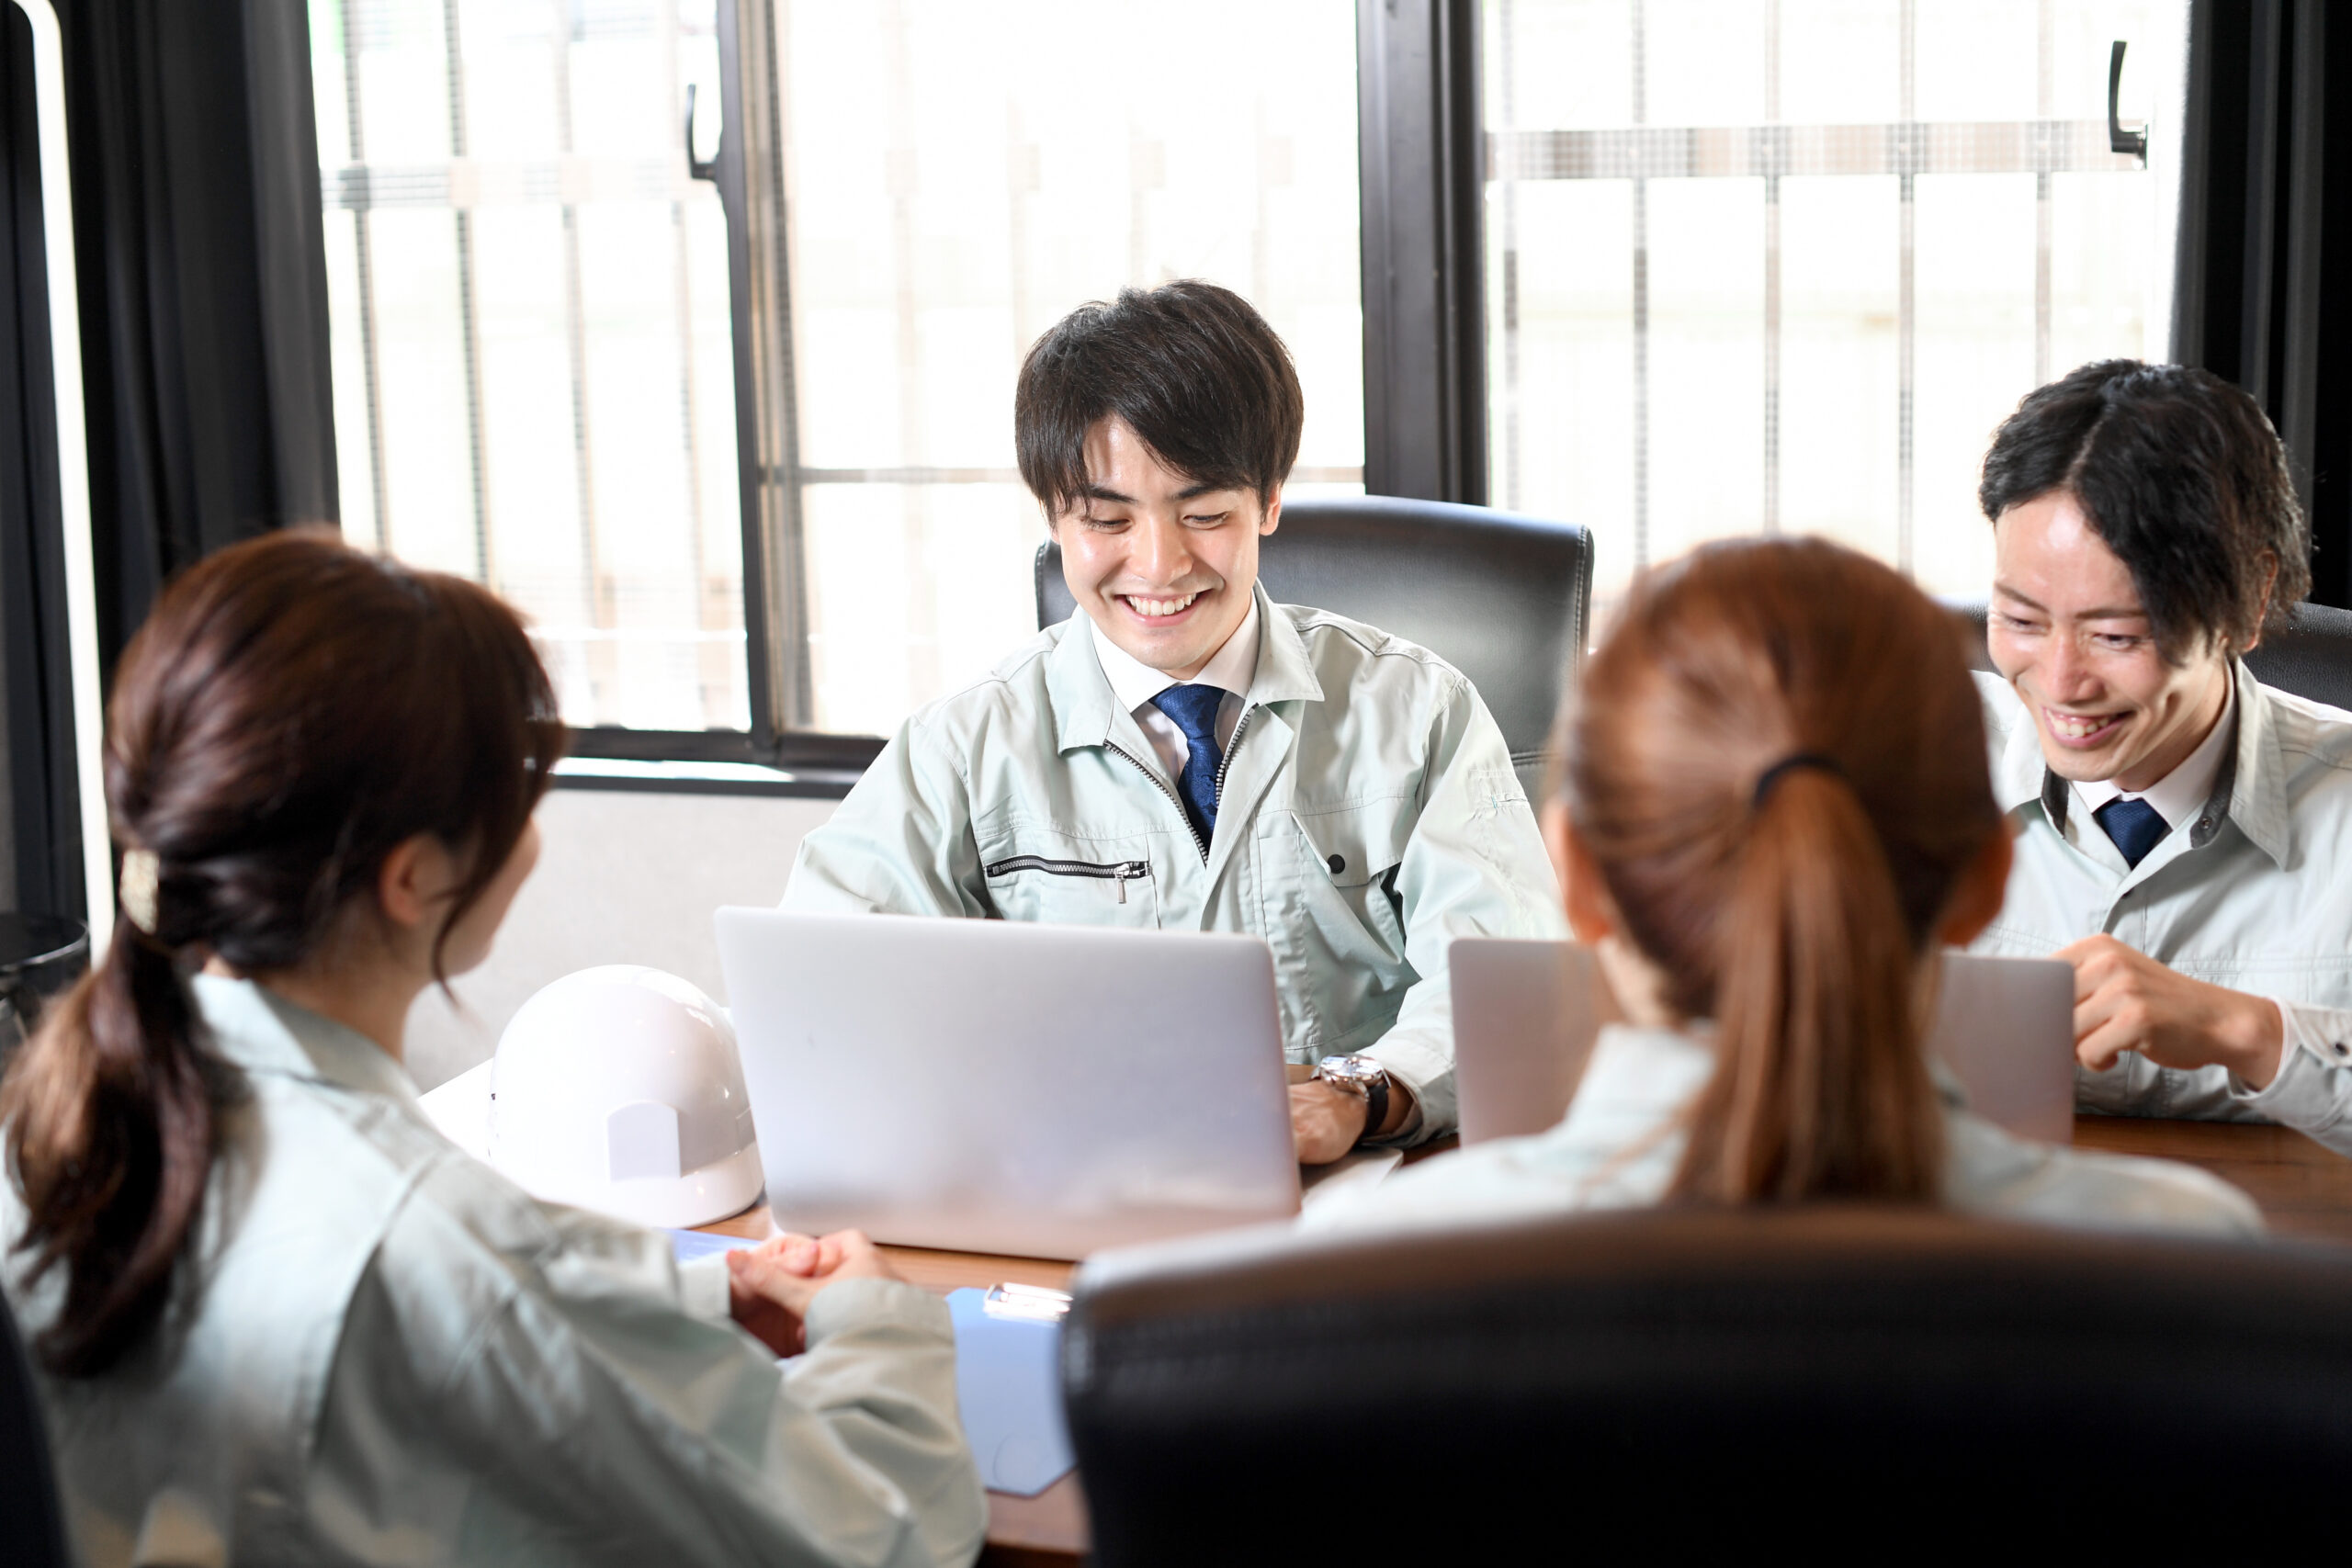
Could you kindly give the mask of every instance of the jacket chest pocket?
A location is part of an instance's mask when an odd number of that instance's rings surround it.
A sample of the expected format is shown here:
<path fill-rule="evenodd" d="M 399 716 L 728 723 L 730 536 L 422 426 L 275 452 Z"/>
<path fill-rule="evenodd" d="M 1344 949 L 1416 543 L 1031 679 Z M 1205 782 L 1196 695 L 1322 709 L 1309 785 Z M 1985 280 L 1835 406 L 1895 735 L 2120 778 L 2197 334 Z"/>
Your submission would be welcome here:
<path fill-rule="evenodd" d="M 1261 844 L 1264 931 L 1276 956 L 1287 1035 L 1295 1041 L 1302 1029 L 1320 1050 L 1353 1049 L 1384 1032 L 1416 976 L 1406 955 L 1407 936 L 1393 884 L 1413 826 L 1411 801 L 1397 798 L 1328 813 L 1284 815 L 1268 823 Z"/>
<path fill-rule="evenodd" d="M 989 898 L 1000 918 L 1013 920 L 1149 929 L 1158 926 L 1156 884 L 1152 862 L 1144 845 L 1098 842 L 1077 844 L 1005 842 L 990 847 L 983 855 L 982 873 Z"/>

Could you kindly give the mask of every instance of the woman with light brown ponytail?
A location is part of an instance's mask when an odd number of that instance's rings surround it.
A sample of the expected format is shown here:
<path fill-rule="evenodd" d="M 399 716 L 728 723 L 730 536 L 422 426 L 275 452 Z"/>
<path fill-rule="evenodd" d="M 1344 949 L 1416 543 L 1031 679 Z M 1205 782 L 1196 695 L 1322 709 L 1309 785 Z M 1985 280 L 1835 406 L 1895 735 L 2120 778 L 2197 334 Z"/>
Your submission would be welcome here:
<path fill-rule="evenodd" d="M 535 1201 L 438 1134 L 400 1066 L 404 1018 L 423 988 L 479 964 L 538 852 L 532 815 L 563 742 L 548 679 L 513 611 L 476 585 L 360 555 L 323 533 L 293 532 L 228 548 L 168 588 L 123 658 L 109 708 L 106 790 L 122 860 L 121 914 L 101 965 L 58 1006 L 0 1084 L 0 1281 L 36 1352 L 68 1521 L 83 1563 L 967 1562 L 979 1548 L 984 1500 L 957 1422 L 952 1337 L 944 1303 L 894 1278 L 864 1236 L 789 1237 L 681 1269 L 662 1235 Z"/>
<path fill-rule="evenodd" d="M 1709 547 L 1638 581 L 1587 668 L 1559 731 L 1564 769 L 1544 821 L 1577 937 L 1592 947 L 1630 1021 L 1602 1031 L 1566 1119 L 1548 1134 L 1478 1145 L 1318 1205 L 1308 1224 L 1362 1226 L 1685 1201 L 1738 1204 L 1824 1199 L 1930 1203 L 2076 1225 L 2257 1232 L 2259 1214 L 2242 1192 L 2193 1168 L 2064 1150 L 2011 1138 L 1940 1092 L 1920 1044 L 1939 948 L 1970 941 L 2000 908 L 2010 842 L 1987 782 L 1979 701 L 1947 615 L 1892 570 L 1827 542 L 1766 540 Z"/>

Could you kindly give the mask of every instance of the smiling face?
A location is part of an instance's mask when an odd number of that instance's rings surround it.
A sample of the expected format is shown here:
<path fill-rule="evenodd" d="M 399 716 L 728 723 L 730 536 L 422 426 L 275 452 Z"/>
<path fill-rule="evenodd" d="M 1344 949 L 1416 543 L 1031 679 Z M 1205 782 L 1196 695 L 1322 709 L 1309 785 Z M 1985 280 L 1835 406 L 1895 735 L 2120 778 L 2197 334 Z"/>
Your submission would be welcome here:
<path fill-rule="evenodd" d="M 1258 569 L 1259 538 L 1278 526 L 1280 493 L 1262 505 L 1252 489 L 1211 489 L 1166 467 L 1124 422 L 1113 417 L 1095 423 L 1084 440 L 1087 492 L 1053 522 L 1066 582 L 1077 604 L 1116 646 L 1147 666 L 1182 681 L 1197 675 L 1247 617 Z"/>
<path fill-rule="evenodd" d="M 2203 741 L 2225 707 L 2232 666 L 2220 640 L 2202 635 L 2173 663 L 2160 652 L 2129 570 L 2095 531 L 2072 493 L 2056 490 L 2006 510 L 1996 524 L 1996 570 L 1986 638 L 1993 661 L 2033 716 L 2050 771 L 2073 782 L 2113 781 L 2122 790 L 2138 792 L 2162 780 Z"/>

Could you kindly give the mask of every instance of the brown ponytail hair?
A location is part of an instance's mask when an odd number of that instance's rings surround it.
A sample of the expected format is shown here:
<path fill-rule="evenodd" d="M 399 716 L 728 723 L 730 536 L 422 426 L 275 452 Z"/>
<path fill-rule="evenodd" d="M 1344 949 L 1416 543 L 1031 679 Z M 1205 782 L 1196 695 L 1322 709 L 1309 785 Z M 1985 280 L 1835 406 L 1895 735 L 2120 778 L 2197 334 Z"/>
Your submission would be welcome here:
<path fill-rule="evenodd" d="M 1684 1017 L 1713 1020 L 1719 1066 L 1691 1110 L 1690 1142 L 1672 1190 L 1683 1198 L 1734 1202 L 1836 1197 L 1931 1201 L 1941 1190 L 1942 1122 L 1921 1048 L 1920 964 L 1962 874 L 2003 825 L 1989 785 L 1980 706 L 1950 617 L 1891 569 L 1818 540 L 1746 540 L 1707 547 L 1636 583 L 1587 670 L 1563 733 L 1563 796 L 1633 944 L 1665 973 L 1668 1003 Z"/>
<path fill-rule="evenodd" d="M 356 903 L 369 908 L 383 858 L 401 841 L 428 831 L 469 859 L 432 953 L 437 978 L 449 929 L 486 891 L 522 837 L 564 739 L 549 682 L 514 613 L 480 586 L 357 553 L 323 530 L 295 530 L 235 546 L 196 566 L 166 590 L 123 657 L 109 706 L 105 783 L 116 841 L 156 857 L 152 931 L 119 915 L 104 962 L 59 1004 L 0 1086 L 9 1172 L 26 1204 L 29 1280 L 64 1269 L 62 1309 L 36 1342 L 41 1359 L 60 1376 L 93 1376 L 113 1366 L 155 1325 L 168 1305 L 176 1262 L 202 1210 L 221 1111 L 243 1087 L 235 1071 L 209 1047 L 187 976 L 209 955 L 244 974 L 266 974 L 332 957 Z"/>

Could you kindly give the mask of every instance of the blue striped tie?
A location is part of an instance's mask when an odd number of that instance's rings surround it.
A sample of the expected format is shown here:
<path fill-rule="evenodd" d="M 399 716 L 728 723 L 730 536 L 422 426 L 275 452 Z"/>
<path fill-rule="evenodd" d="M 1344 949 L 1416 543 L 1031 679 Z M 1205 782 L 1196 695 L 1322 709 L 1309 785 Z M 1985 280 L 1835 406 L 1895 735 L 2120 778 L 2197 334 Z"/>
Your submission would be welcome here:
<path fill-rule="evenodd" d="M 1188 745 L 1188 761 L 1177 781 L 1187 816 L 1204 844 L 1213 839 L 1217 809 L 1216 786 L 1223 754 L 1216 735 L 1216 716 L 1225 693 L 1219 688 L 1203 684 L 1179 684 L 1164 690 L 1151 702 L 1182 731 Z"/>
<path fill-rule="evenodd" d="M 2095 819 L 2134 869 L 2166 835 L 2170 828 L 2162 816 L 2143 799 L 2116 798 L 2094 812 Z"/>

